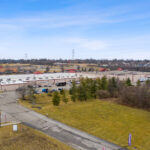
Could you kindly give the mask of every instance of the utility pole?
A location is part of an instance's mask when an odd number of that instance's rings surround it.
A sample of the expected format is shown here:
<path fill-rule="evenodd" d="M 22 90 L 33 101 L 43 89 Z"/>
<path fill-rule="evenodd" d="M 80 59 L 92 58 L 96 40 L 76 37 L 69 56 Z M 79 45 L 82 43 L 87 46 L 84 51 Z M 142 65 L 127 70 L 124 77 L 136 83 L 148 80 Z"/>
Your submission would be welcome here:
<path fill-rule="evenodd" d="M 75 50 L 73 48 L 72 53 L 72 64 L 74 68 L 74 62 Z"/>
<path fill-rule="evenodd" d="M 75 50 L 73 48 L 72 53 L 72 62 L 74 60 Z"/>
<path fill-rule="evenodd" d="M 28 58 L 28 54 L 26 52 L 25 54 L 25 60 L 29 59 Z"/>

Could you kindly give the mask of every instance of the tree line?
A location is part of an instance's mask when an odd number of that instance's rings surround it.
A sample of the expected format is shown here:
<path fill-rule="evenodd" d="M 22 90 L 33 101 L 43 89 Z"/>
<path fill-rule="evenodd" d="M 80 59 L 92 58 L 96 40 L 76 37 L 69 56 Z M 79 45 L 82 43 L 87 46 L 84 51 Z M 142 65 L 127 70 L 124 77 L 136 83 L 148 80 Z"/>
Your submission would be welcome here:
<path fill-rule="evenodd" d="M 116 102 L 129 106 L 134 107 L 145 109 L 150 109 L 150 81 L 148 80 L 147 79 L 146 83 L 140 84 L 142 83 L 138 80 L 136 84 L 137 85 L 132 85 L 131 81 L 128 77 L 128 79 L 124 81 L 120 81 L 120 80 L 114 77 L 108 79 L 104 76 L 105 77 L 95 79 L 85 78 L 81 78 L 80 80 L 80 84 L 77 84 L 75 80 L 74 82 L 73 80 L 71 89 L 69 91 L 70 97 L 73 102 L 80 101 L 86 101 L 90 99 L 92 100 L 99 99 L 105 99 L 116 98 Z M 63 98 L 62 101 L 64 101 L 66 103 L 68 102 L 68 98 L 67 98 L 65 93 L 67 92 L 61 91 L 59 95 L 59 92 L 55 92 L 53 96 L 53 104 L 58 106 L 61 100 L 61 96 Z"/>
<path fill-rule="evenodd" d="M 137 85 L 132 85 L 131 81 L 128 77 L 128 79 L 124 81 L 120 81 L 120 80 L 114 77 L 107 79 L 104 75 L 104 77 L 100 79 L 101 78 L 94 79 L 84 78 L 80 79 L 80 83 L 79 85 L 74 81 L 73 80 L 72 87 L 69 92 L 71 96 L 71 100 L 74 102 L 78 100 L 81 101 L 86 101 L 89 99 L 99 99 L 116 98 L 118 103 L 119 103 L 133 107 L 136 107 L 146 109 L 150 109 L 150 82 L 148 79 L 145 83 L 141 84 L 142 83 L 138 80 L 136 84 Z"/>
<path fill-rule="evenodd" d="M 44 59 L 20 59 L 16 60 L 12 59 L 0 59 L 0 64 L 18 64 L 18 63 L 22 64 L 39 65 L 46 65 L 51 66 L 55 65 L 55 63 L 62 63 L 68 64 L 73 63 L 82 64 L 84 63 L 89 64 L 93 64 L 97 65 L 97 67 L 105 67 L 110 69 L 111 70 L 115 70 L 119 68 L 117 67 L 120 67 L 125 70 L 136 71 L 150 72 L 150 60 L 131 60 L 115 59 L 111 60 L 105 59 L 77 59 L 73 60 L 69 59 L 48 59 L 42 58 Z"/>
<path fill-rule="evenodd" d="M 72 102 L 81 101 L 86 101 L 90 99 L 92 100 L 99 99 L 105 99 L 116 98 L 116 102 L 123 104 L 128 106 L 141 108 L 150 110 L 150 80 L 148 80 L 144 83 L 141 84 L 141 82 L 137 81 L 136 85 L 132 85 L 131 81 L 129 78 L 125 81 L 121 81 L 117 78 L 113 77 L 109 79 L 104 76 L 105 77 L 95 79 L 87 78 L 82 78 L 81 77 L 80 82 L 72 81 L 72 86 L 69 91 L 63 90 L 59 91 L 61 92 L 56 91 L 53 93 L 48 93 L 48 96 L 51 96 L 53 105 L 57 106 L 59 105 L 61 101 L 67 104 L 70 98 Z M 36 91 L 34 87 L 30 86 L 28 87 L 22 87 L 19 91 L 22 101 L 27 99 L 33 104 L 37 103 L 36 102 L 36 95 L 35 97 Z"/>

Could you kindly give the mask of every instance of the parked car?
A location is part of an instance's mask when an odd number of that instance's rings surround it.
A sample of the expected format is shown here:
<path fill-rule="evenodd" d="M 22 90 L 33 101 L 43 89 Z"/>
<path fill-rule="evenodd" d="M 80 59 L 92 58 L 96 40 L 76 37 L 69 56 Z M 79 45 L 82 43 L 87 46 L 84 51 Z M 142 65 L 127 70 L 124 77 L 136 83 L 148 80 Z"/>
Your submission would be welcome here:
<path fill-rule="evenodd" d="M 58 88 L 58 91 L 62 91 L 64 89 L 62 88 Z"/>
<path fill-rule="evenodd" d="M 53 89 L 49 92 L 56 92 L 58 90 L 55 89 Z"/>
<path fill-rule="evenodd" d="M 66 82 L 59 82 L 55 84 L 57 85 L 55 86 L 66 86 Z"/>
<path fill-rule="evenodd" d="M 42 89 L 43 94 L 44 93 L 48 93 L 48 89 L 44 89 L 46 88 Z"/>

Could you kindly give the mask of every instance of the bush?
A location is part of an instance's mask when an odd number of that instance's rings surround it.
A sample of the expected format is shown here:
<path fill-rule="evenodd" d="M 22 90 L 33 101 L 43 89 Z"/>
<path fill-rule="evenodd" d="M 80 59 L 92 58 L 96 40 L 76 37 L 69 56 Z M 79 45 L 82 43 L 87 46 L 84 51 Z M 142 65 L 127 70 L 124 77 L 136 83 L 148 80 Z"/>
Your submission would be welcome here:
<path fill-rule="evenodd" d="M 60 94 L 63 95 L 64 94 L 64 90 L 62 90 L 64 89 L 60 90 Z"/>
<path fill-rule="evenodd" d="M 105 90 L 101 90 L 97 91 L 97 92 L 96 96 L 97 94 L 97 98 L 102 99 L 109 98 L 110 96 L 109 92 Z"/>
<path fill-rule="evenodd" d="M 150 90 L 147 86 L 143 85 L 145 86 L 137 87 L 129 87 L 123 88 L 121 93 L 120 96 L 121 103 L 125 104 L 126 105 L 140 108 L 144 108 L 145 109 L 150 108 Z"/>
<path fill-rule="evenodd" d="M 55 92 L 53 96 L 52 103 L 53 101 L 53 105 L 58 106 L 60 103 L 60 97 L 58 92 Z"/>
<path fill-rule="evenodd" d="M 66 92 L 64 91 L 62 95 L 62 100 L 65 104 L 66 103 L 68 102 L 68 98 L 66 96 Z"/>
<path fill-rule="evenodd" d="M 77 97 L 76 94 L 72 94 L 74 95 L 71 95 L 71 99 L 74 103 L 75 102 Z"/>

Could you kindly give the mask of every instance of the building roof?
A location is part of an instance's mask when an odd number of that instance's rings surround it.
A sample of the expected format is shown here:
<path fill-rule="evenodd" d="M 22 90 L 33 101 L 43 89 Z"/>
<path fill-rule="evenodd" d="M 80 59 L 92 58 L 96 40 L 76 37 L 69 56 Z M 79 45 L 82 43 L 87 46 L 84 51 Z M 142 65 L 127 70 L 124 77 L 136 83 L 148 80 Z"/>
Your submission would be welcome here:
<path fill-rule="evenodd" d="M 0 75 L 0 85 L 14 84 L 18 84 L 34 81 L 43 81 L 55 79 L 61 79 L 74 78 L 76 77 L 74 72 L 70 73 L 70 72 L 68 73 L 53 73 L 37 74 L 30 74 L 14 75 Z"/>

